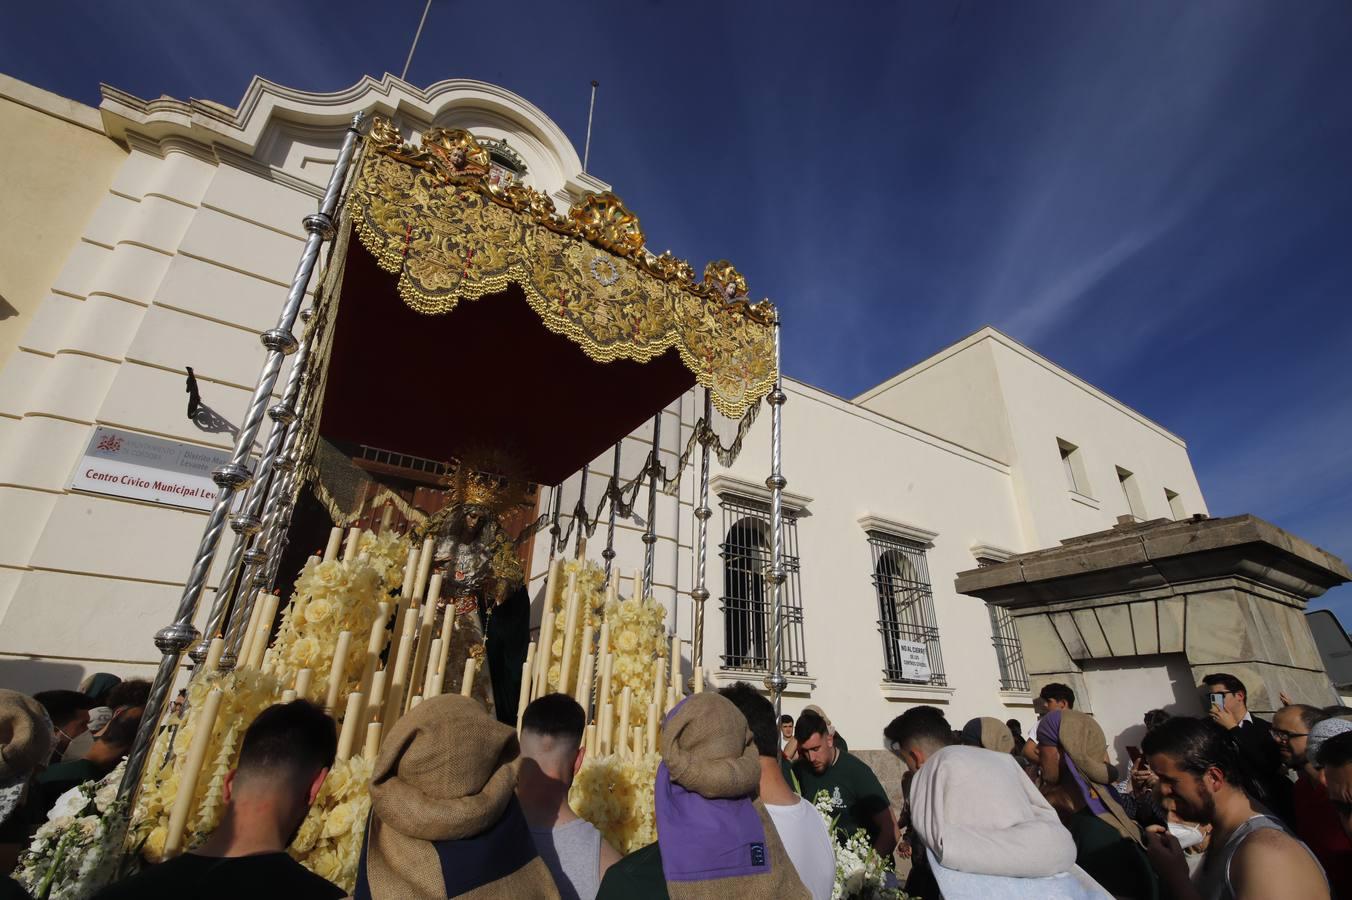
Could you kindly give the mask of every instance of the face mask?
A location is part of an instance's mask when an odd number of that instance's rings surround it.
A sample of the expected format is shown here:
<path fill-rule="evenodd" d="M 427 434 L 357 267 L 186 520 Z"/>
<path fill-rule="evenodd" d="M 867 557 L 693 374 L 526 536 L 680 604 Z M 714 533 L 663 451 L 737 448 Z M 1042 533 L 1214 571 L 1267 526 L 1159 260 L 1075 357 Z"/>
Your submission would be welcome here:
<path fill-rule="evenodd" d="M 1203 835 L 1198 827 L 1172 822 L 1168 826 L 1168 831 L 1179 843 L 1181 848 L 1185 850 L 1198 845 L 1203 841 Z"/>

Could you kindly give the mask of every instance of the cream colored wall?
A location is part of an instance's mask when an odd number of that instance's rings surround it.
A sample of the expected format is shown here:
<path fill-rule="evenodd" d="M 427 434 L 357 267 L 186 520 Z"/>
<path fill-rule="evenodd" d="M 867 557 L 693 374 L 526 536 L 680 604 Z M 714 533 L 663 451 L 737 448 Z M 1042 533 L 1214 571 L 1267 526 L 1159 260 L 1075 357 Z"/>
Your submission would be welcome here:
<path fill-rule="evenodd" d="M 0 192 L 0 367 L 7 361 L 93 211 L 106 191 L 113 175 L 128 151 L 105 136 L 96 110 L 0 74 L 0 172 L 4 173 L 4 190 Z"/>

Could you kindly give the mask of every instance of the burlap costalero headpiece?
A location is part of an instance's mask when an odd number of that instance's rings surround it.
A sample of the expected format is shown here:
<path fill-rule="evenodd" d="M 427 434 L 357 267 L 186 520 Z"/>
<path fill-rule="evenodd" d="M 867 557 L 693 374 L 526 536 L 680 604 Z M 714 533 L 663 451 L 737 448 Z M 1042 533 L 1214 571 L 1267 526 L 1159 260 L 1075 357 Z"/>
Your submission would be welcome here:
<path fill-rule="evenodd" d="M 675 708 L 664 723 L 661 746 L 663 761 L 659 768 L 655 793 L 658 840 L 669 896 L 675 900 L 708 900 L 731 897 L 746 900 L 811 897 L 788 858 L 774 825 L 760 800 L 751 800 L 759 784 L 761 763 L 745 718 L 732 702 L 715 693 L 699 693 L 688 698 Z"/>
<path fill-rule="evenodd" d="M 514 797 L 516 774 L 512 763 L 520 754 L 515 730 L 493 719 L 477 701 L 457 695 L 444 695 L 425 700 L 394 724 L 376 760 L 371 785 L 372 813 L 355 895 L 358 900 L 430 900 L 450 897 L 558 900 L 559 895 L 548 870 L 536 851 L 525 819 Z"/>

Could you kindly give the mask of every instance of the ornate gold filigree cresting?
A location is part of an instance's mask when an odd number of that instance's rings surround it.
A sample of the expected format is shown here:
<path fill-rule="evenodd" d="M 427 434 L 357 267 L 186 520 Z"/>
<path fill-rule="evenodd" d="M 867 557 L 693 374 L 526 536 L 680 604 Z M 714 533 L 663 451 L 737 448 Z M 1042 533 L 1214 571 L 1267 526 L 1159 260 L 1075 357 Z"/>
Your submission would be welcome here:
<path fill-rule="evenodd" d="M 429 129 L 418 148 L 405 144 L 390 120 L 376 117 L 349 204 L 360 241 L 386 271 L 399 274 L 399 294 L 409 306 L 428 315 L 449 312 L 462 300 L 476 299 L 517 282 L 546 327 L 573 340 L 590 357 L 602 363 L 621 358 L 646 363 L 674 346 L 699 383 L 711 389 L 715 406 L 726 416 L 738 418 L 772 388 L 776 376 L 773 337 L 774 308 L 767 302 L 748 304 L 746 279 L 725 259 L 707 265 L 701 282 L 688 262 L 667 254 L 650 254 L 637 217 L 611 192 L 587 195 L 561 217 L 549 196 L 519 183 L 502 188 L 488 183 L 488 152 L 467 132 L 457 129 Z"/>

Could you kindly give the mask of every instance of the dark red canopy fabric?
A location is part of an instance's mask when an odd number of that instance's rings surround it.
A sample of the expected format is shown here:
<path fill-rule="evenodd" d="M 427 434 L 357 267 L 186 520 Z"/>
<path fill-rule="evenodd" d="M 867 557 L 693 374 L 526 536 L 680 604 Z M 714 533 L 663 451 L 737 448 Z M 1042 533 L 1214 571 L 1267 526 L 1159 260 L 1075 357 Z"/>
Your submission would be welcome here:
<path fill-rule="evenodd" d="M 556 484 L 608 449 L 696 383 L 673 349 L 645 365 L 622 359 L 604 364 L 592 360 L 572 341 L 545 328 L 516 286 L 476 300 L 463 301 L 447 315 L 423 315 L 412 310 L 398 297 L 395 277 L 380 270 L 372 256 L 354 240 L 349 246 L 321 420 L 320 433 L 331 441 L 357 443 L 437 460 L 493 458 L 501 473 L 549 485 Z"/>

